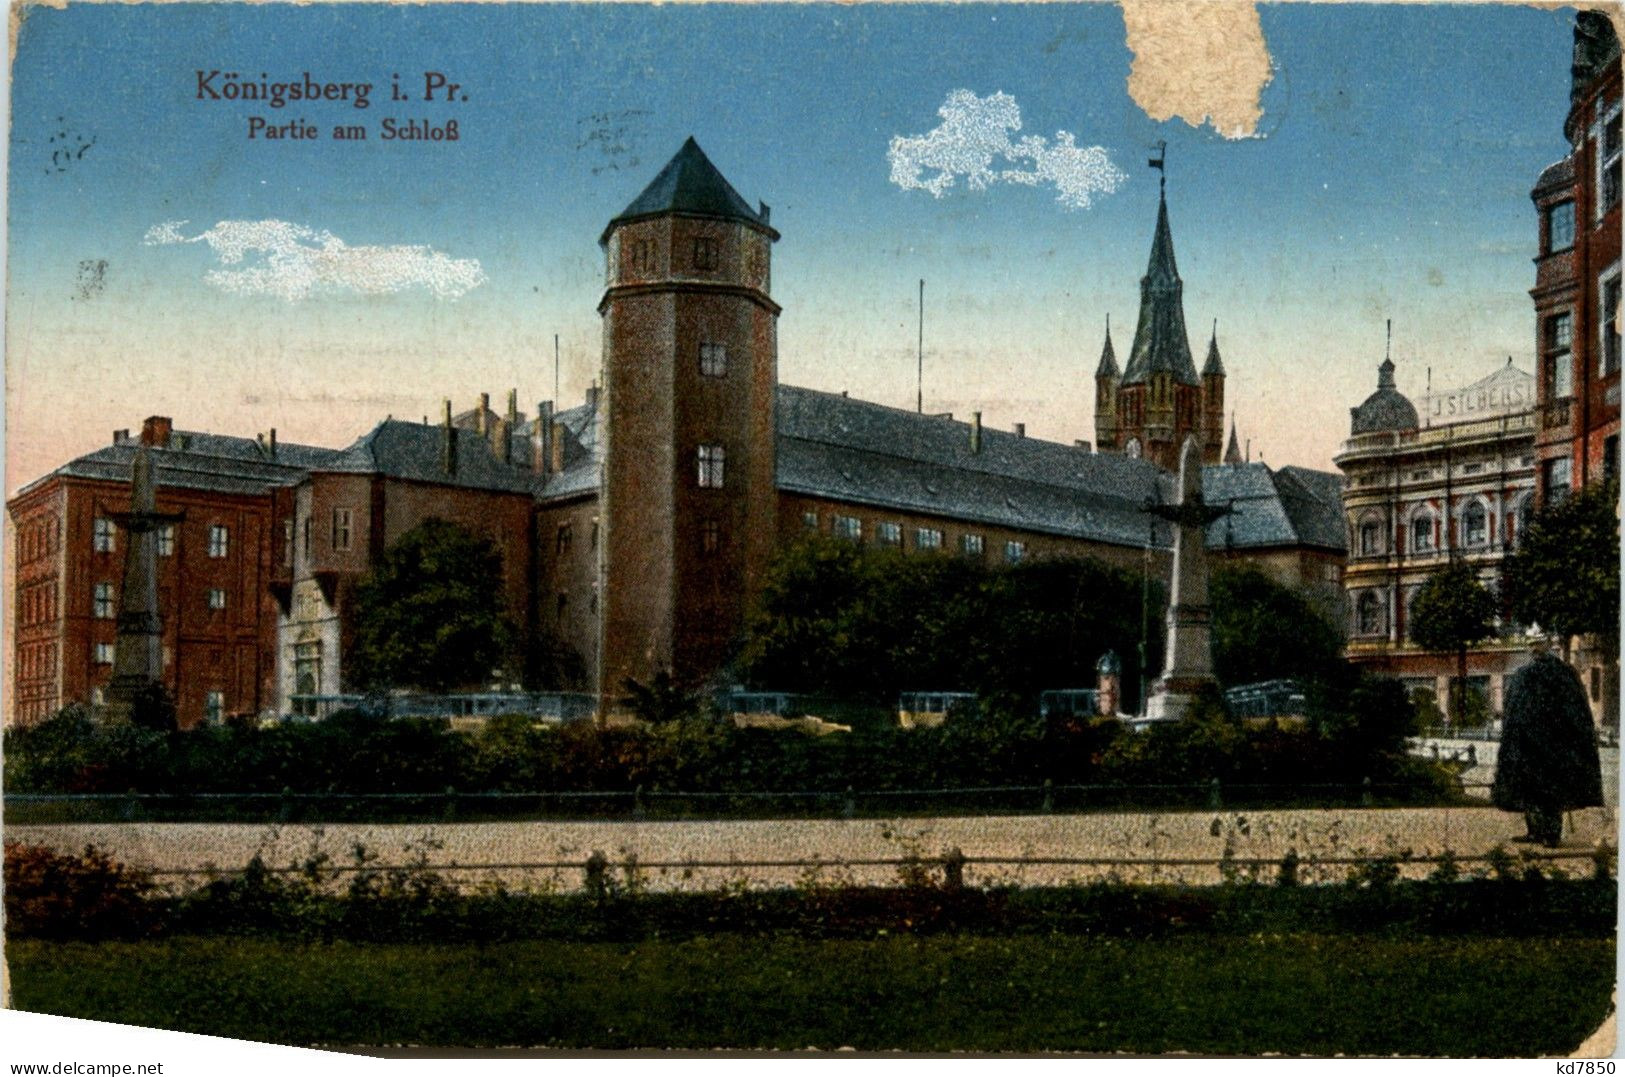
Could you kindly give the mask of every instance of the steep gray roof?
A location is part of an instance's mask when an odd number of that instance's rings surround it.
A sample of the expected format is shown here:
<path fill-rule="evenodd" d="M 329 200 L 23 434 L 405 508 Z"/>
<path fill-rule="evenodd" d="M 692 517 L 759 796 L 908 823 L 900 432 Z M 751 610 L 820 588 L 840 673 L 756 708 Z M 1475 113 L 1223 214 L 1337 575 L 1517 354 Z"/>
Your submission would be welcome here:
<path fill-rule="evenodd" d="M 1145 543 L 1149 519 L 1143 508 L 1148 500 L 1169 501 L 1175 496 L 1173 478 L 1147 461 L 984 428 L 981 453 L 972 453 L 968 424 L 797 387 L 781 386 L 778 392 L 778 487 L 784 491 L 1137 548 Z M 1204 496 L 1210 502 L 1235 502 L 1236 513 L 1228 527 L 1221 521 L 1208 532 L 1208 546 L 1216 549 L 1308 544 L 1343 548 L 1339 475 L 1286 468 L 1286 478 L 1260 464 L 1204 468 Z M 1168 543 L 1166 526 L 1158 528 L 1159 545 Z"/>
<path fill-rule="evenodd" d="M 1277 487 L 1300 543 L 1325 549 L 1346 552 L 1347 538 L 1342 509 L 1342 475 L 1294 466 L 1285 466 L 1274 472 Z"/>
<path fill-rule="evenodd" d="M 598 490 L 602 459 L 600 431 L 600 414 L 594 406 L 585 404 L 556 413 L 552 420 L 564 428 L 564 470 L 548 476 L 538 495 L 544 501 L 577 496 Z M 534 430 L 534 422 L 526 425 Z"/>
<path fill-rule="evenodd" d="M 1345 543 L 1338 475 L 1299 468 L 1283 468 L 1275 472 L 1261 462 L 1206 467 L 1203 476 L 1204 499 L 1211 505 L 1229 505 L 1233 512 L 1209 525 L 1206 542 L 1210 549 L 1240 549 L 1285 546 L 1309 546 L 1342 553 Z"/>
<path fill-rule="evenodd" d="M 743 221 L 766 229 L 768 219 L 765 204 L 759 212 L 751 208 L 707 157 L 691 136 L 648 185 L 605 229 L 604 238 L 619 223 L 662 214 L 675 213 Z"/>
<path fill-rule="evenodd" d="M 1095 376 L 1099 378 L 1120 378 L 1120 373 L 1110 332 L 1110 327 L 1108 318 L 1104 345 Z"/>
<path fill-rule="evenodd" d="M 296 482 L 312 468 L 323 466 L 339 455 L 336 450 L 285 442 L 278 444 L 274 460 L 257 439 L 188 431 L 173 431 L 169 448 L 154 447 L 155 482 L 160 487 L 176 487 L 225 493 L 260 494 L 273 487 Z M 133 438 L 84 454 L 19 489 L 20 496 L 54 477 L 71 477 L 127 483 L 139 439 Z"/>
<path fill-rule="evenodd" d="M 536 485 L 532 472 L 497 460 L 487 440 L 471 430 L 452 427 L 451 434 L 456 440 L 456 473 L 448 475 L 443 466 L 443 448 L 446 431 L 442 426 L 390 419 L 380 423 L 319 470 L 371 474 L 467 488 L 530 493 Z"/>
<path fill-rule="evenodd" d="M 1141 283 L 1141 304 L 1134 342 L 1123 376 L 1124 385 L 1144 383 L 1153 373 L 1170 373 L 1178 382 L 1197 386 L 1198 380 L 1189 345 L 1182 305 L 1182 282 L 1178 274 L 1165 199 L 1159 201 L 1158 217 L 1147 272 Z"/>
<path fill-rule="evenodd" d="M 1226 376 L 1216 339 L 1216 321 L 1215 323 L 1204 367 L 1201 372 L 1203 377 L 1214 376 Z"/>

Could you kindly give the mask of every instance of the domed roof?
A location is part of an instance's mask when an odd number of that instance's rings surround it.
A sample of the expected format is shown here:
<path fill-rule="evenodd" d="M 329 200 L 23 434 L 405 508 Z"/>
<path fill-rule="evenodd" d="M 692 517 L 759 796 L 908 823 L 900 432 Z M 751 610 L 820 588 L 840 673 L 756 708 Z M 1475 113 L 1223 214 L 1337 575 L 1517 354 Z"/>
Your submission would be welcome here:
<path fill-rule="evenodd" d="M 1386 359 L 1379 369 L 1378 389 L 1359 406 L 1351 409 L 1351 432 L 1355 435 L 1367 433 L 1416 429 L 1419 425 L 1419 417 L 1414 405 L 1395 388 L 1393 362 Z"/>
<path fill-rule="evenodd" d="M 1096 673 L 1104 675 L 1115 675 L 1121 673 L 1121 661 L 1114 650 L 1107 650 L 1096 663 Z"/>

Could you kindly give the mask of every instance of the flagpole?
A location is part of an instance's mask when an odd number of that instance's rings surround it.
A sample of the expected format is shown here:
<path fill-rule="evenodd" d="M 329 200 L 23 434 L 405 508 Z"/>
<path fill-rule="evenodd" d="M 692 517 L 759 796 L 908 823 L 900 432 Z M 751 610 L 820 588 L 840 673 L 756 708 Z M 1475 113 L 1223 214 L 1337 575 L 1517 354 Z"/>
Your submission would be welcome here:
<path fill-rule="evenodd" d="M 919 286 L 918 327 L 917 352 L 917 413 L 923 413 L 923 295 L 925 283 L 921 278 Z"/>

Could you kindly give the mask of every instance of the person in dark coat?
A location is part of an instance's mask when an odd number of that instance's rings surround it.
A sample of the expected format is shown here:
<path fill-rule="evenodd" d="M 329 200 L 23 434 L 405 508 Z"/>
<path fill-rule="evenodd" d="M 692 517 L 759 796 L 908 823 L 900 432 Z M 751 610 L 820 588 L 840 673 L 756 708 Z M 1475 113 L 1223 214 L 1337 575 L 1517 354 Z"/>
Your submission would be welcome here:
<path fill-rule="evenodd" d="M 1575 670 L 1555 656 L 1539 650 L 1531 662 L 1512 676 L 1505 693 L 1503 728 L 1491 801 L 1500 809 L 1524 812 L 1530 840 L 1553 848 L 1561 841 L 1564 810 L 1603 805 L 1600 762 L 1595 732 L 1585 690 Z"/>

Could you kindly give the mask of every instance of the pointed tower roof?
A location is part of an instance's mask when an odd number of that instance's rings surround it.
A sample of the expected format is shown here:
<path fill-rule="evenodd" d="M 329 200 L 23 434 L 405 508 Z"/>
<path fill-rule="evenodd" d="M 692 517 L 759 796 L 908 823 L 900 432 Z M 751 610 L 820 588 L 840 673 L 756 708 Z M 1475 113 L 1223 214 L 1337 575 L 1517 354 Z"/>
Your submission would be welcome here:
<path fill-rule="evenodd" d="M 1216 340 L 1216 320 L 1215 320 L 1209 348 L 1204 366 L 1201 373 L 1204 378 L 1210 376 L 1225 376 L 1225 372 Z"/>
<path fill-rule="evenodd" d="M 639 195 L 617 216 L 610 221 L 600 242 L 604 242 L 615 226 L 634 220 L 666 214 L 677 214 L 743 221 L 778 236 L 768 225 L 768 207 L 763 203 L 757 211 L 752 209 L 708 158 L 693 137 L 689 137 L 678 151 Z"/>
<path fill-rule="evenodd" d="M 1141 306 L 1134 342 L 1123 378 L 1124 384 L 1144 383 L 1154 373 L 1171 373 L 1178 382 L 1197 386 L 1198 380 L 1189 345 L 1182 306 L 1182 282 L 1178 274 L 1164 196 L 1159 199 L 1158 217 L 1147 271 L 1141 282 Z"/>
<path fill-rule="evenodd" d="M 1105 341 L 1099 363 L 1095 374 L 1096 378 L 1119 378 L 1120 374 L 1110 333 L 1110 323 L 1108 314 L 1106 328 Z"/>
<path fill-rule="evenodd" d="M 1235 423 L 1233 417 L 1231 425 L 1227 447 L 1224 454 L 1223 461 L 1226 465 L 1239 465 L 1245 462 L 1244 458 L 1239 445 Z"/>

